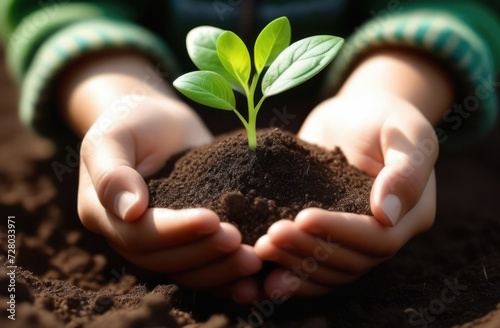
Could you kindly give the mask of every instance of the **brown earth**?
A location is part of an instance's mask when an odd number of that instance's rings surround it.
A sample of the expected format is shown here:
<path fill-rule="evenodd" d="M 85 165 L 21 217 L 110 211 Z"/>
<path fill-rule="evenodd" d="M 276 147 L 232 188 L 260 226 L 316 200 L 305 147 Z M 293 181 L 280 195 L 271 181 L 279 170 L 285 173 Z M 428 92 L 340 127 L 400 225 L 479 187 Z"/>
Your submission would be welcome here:
<path fill-rule="evenodd" d="M 265 327 L 448 327 L 456 325 L 467 327 L 500 327 L 500 177 L 500 128 L 473 149 L 454 155 L 442 154 L 436 166 L 438 185 L 438 205 L 436 223 L 431 230 L 411 240 L 394 257 L 354 283 L 337 289 L 328 295 L 314 299 L 290 301 L 279 305 L 268 302 L 255 303 L 253 309 L 215 298 L 207 293 L 186 291 L 171 283 L 164 276 L 144 271 L 121 259 L 100 237 L 83 228 L 76 214 L 77 157 L 78 141 L 68 141 L 58 153 L 45 141 L 30 135 L 20 127 L 16 114 L 17 90 L 1 71 L 0 79 L 0 262 L 7 261 L 7 216 L 15 216 L 16 256 L 16 321 L 9 320 L 7 311 L 10 279 L 5 268 L 0 269 L 0 327 L 11 327 L 256 327 L 263 318 Z M 300 106 L 290 106 L 287 113 L 295 113 Z"/>
<path fill-rule="evenodd" d="M 222 136 L 211 143 L 191 150 L 168 161 L 163 171 L 158 175 L 164 178 L 151 179 L 148 184 L 150 191 L 150 207 L 163 207 L 177 209 L 199 207 L 209 208 L 219 215 L 221 220 L 235 224 L 242 234 L 244 243 L 253 245 L 260 236 L 265 234 L 270 225 L 280 219 L 292 220 L 303 208 L 316 207 L 334 211 L 371 215 L 369 200 L 373 179 L 349 164 L 339 148 L 329 152 L 299 140 L 291 133 L 275 129 L 258 130 L 257 139 L 257 148 L 255 152 L 249 149 L 245 131 Z"/>

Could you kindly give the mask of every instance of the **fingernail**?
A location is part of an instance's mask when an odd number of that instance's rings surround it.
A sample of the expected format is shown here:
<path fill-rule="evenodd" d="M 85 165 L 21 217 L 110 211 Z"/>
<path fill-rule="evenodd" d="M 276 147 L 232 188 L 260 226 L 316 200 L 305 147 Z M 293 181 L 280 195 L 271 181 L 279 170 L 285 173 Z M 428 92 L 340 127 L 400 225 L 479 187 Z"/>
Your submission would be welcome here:
<path fill-rule="evenodd" d="M 384 212 L 388 217 L 390 219 L 394 226 L 396 225 L 400 217 L 402 210 L 402 204 L 399 198 L 396 196 L 392 194 L 388 194 L 384 199 L 382 203 L 382 209 Z"/>
<path fill-rule="evenodd" d="M 219 241 L 219 243 L 217 246 L 218 249 L 223 252 L 232 252 L 236 250 L 239 246 L 240 245 L 235 245 L 235 243 L 230 236 L 225 236 L 223 240 Z"/>
<path fill-rule="evenodd" d="M 251 270 L 253 269 L 247 266 L 243 265 L 239 267 L 239 270 L 242 274 L 247 276 L 252 274 L 255 273 L 255 270 Z"/>
<path fill-rule="evenodd" d="M 215 233 L 219 228 L 219 227 L 218 223 L 215 227 L 213 224 L 206 225 L 208 224 L 203 224 L 201 228 L 200 226 L 194 233 L 195 233 L 200 236 L 202 236 Z"/>
<path fill-rule="evenodd" d="M 122 219 L 124 219 L 128 211 L 134 204 L 137 200 L 137 199 L 136 195 L 127 191 L 123 191 L 116 195 L 115 200 L 115 211 L 118 216 Z"/>

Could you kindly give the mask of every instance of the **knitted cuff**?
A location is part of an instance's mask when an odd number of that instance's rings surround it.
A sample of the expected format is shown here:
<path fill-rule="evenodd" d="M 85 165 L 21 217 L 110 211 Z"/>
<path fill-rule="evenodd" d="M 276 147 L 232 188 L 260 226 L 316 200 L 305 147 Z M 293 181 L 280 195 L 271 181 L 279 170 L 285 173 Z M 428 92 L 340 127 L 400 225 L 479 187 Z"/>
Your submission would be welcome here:
<path fill-rule="evenodd" d="M 428 54 L 438 60 L 456 75 L 458 81 L 459 93 L 452 108 L 444 115 L 442 124 L 436 129 L 442 148 L 450 150 L 460 149 L 475 143 L 494 127 L 497 114 L 497 96 L 495 90 L 494 74 L 495 70 L 494 63 L 490 49 L 481 37 L 465 24 L 451 15 L 433 10 L 416 10 L 390 16 L 385 18 L 375 17 L 363 25 L 347 40 L 341 52 L 337 57 L 329 73 L 327 86 L 328 90 L 338 89 L 356 63 L 365 54 L 375 49 L 390 46 L 400 46 L 415 49 Z"/>
<path fill-rule="evenodd" d="M 162 71 L 168 70 L 172 77 L 178 74 L 177 67 L 172 54 L 163 41 L 147 30 L 132 23 L 108 19 L 98 19 L 96 20 L 80 22 L 60 30 L 46 41 L 37 52 L 30 66 L 22 83 L 20 105 L 20 116 L 23 123 L 40 134 L 53 139 L 57 139 L 67 134 L 67 130 L 61 120 L 56 108 L 54 85 L 58 74 L 73 61 L 90 53 L 111 49 L 131 49 L 142 53 L 158 65 Z"/>

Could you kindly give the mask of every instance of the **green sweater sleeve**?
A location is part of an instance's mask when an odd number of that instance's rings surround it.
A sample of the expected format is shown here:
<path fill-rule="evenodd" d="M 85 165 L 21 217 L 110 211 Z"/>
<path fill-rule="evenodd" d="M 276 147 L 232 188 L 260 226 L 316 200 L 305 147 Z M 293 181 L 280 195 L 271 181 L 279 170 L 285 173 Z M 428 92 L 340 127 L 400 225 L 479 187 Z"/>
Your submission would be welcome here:
<path fill-rule="evenodd" d="M 177 65 L 169 48 L 160 38 L 150 31 L 136 23 L 140 10 L 127 4 L 131 1 L 121 1 L 118 6 L 106 1 L 71 2 L 67 0 L 2 0 L 0 6 L 0 34 L 2 43 L 5 49 L 8 66 L 14 79 L 21 85 L 20 110 L 21 121 L 28 127 L 40 134 L 57 140 L 67 135 L 68 131 L 58 115 L 54 96 L 58 74 L 73 61 L 89 53 L 111 49 L 133 49 L 142 53 L 163 69 L 176 74 Z"/>
<path fill-rule="evenodd" d="M 369 19 L 354 32 L 347 40 L 344 48 L 337 58 L 329 74 L 328 88 L 338 88 L 360 58 L 369 51 L 386 46 L 409 47 L 432 56 L 453 74 L 457 86 L 458 94 L 452 107 L 444 116 L 441 124 L 436 130 L 442 148 L 452 151 L 462 149 L 474 144 L 488 133 L 494 126 L 498 111 L 497 96 L 495 88 L 500 65 L 500 44 L 498 40 L 498 31 L 500 31 L 499 2 L 495 0 L 471 1 L 423 1 L 413 0 L 412 2 L 391 0 L 383 2 L 383 6 L 377 6 L 374 1 L 370 1 Z"/>

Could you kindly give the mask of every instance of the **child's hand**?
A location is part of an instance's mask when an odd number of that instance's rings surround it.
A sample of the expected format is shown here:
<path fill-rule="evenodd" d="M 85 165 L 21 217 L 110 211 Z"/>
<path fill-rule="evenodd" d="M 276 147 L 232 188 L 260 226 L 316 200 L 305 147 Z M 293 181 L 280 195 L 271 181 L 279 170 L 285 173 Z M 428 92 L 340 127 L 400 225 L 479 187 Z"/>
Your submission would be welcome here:
<path fill-rule="evenodd" d="M 372 93 L 338 96 L 322 103 L 309 115 L 299 134 L 302 139 L 329 149 L 339 146 L 348 158 L 349 162 L 376 178 L 371 194 L 371 208 L 375 217 L 310 209 L 302 211 L 293 222 L 285 220 L 275 223 L 256 244 L 255 251 L 262 259 L 275 261 L 284 267 L 269 274 L 264 285 L 267 295 L 273 295 L 273 290 L 282 290 L 285 295 L 311 296 L 327 292 L 334 286 L 347 283 L 359 277 L 381 262 L 389 258 L 412 237 L 428 229 L 434 221 L 436 200 L 433 167 L 439 151 L 434 129 L 420 111 L 407 101 L 385 92 Z"/>
<path fill-rule="evenodd" d="M 148 208 L 149 194 L 144 178 L 154 173 L 162 167 L 168 157 L 185 149 L 209 142 L 212 136 L 196 114 L 186 105 L 177 99 L 166 85 L 152 82 L 161 80 L 161 76 L 150 76 L 154 69 L 145 70 L 151 63 L 132 53 L 111 53 L 89 58 L 72 69 L 61 91 L 63 113 L 74 130 L 85 134 L 82 144 L 78 204 L 78 210 L 81 221 L 89 229 L 104 236 L 115 249 L 134 264 L 154 271 L 167 273 L 176 282 L 186 287 L 196 289 L 213 289 L 219 287 L 228 290 L 236 297 L 254 283 L 246 277 L 258 271 L 261 266 L 261 261 L 249 246 L 241 245 L 241 236 L 237 228 L 230 224 L 221 222 L 215 213 L 206 209 L 173 210 L 154 208 Z"/>
<path fill-rule="evenodd" d="M 81 221 L 87 228 L 106 237 L 112 246 L 126 258 L 135 264 L 154 271 L 167 273 L 177 282 L 187 287 L 199 289 L 216 287 L 255 272 L 260 268 L 260 261 L 249 247 L 241 246 L 241 235 L 234 226 L 220 222 L 216 214 L 206 209 L 175 210 L 161 209 L 148 209 L 148 191 L 143 178 L 154 173 L 163 166 L 169 156 L 184 149 L 210 141 L 211 136 L 195 117 L 190 118 L 185 105 L 168 100 L 144 99 L 132 110 L 127 113 L 104 112 L 89 131 L 82 144 L 78 205 Z M 103 120 L 109 120 L 109 129 L 103 131 L 98 128 Z"/>
<path fill-rule="evenodd" d="M 438 143 L 432 126 L 439 123 L 445 111 L 452 103 L 454 90 L 451 78 L 442 68 L 431 59 L 407 49 L 382 48 L 366 56 L 351 73 L 337 96 L 320 104 L 308 117 L 299 134 L 302 139 L 330 149 L 340 146 L 350 163 L 360 168 L 376 178 L 371 193 L 371 209 L 374 217 L 362 215 L 329 212 L 317 209 L 307 209 L 298 214 L 295 221 L 281 221 L 274 224 L 255 246 L 256 253 L 262 258 L 280 263 L 284 268 L 273 271 L 264 281 L 264 289 L 269 296 L 284 295 L 310 296 L 325 293 L 337 285 L 347 283 L 359 277 L 381 262 L 389 258 L 412 237 L 430 228 L 434 220 L 436 204 L 434 166 L 438 153 Z"/>

